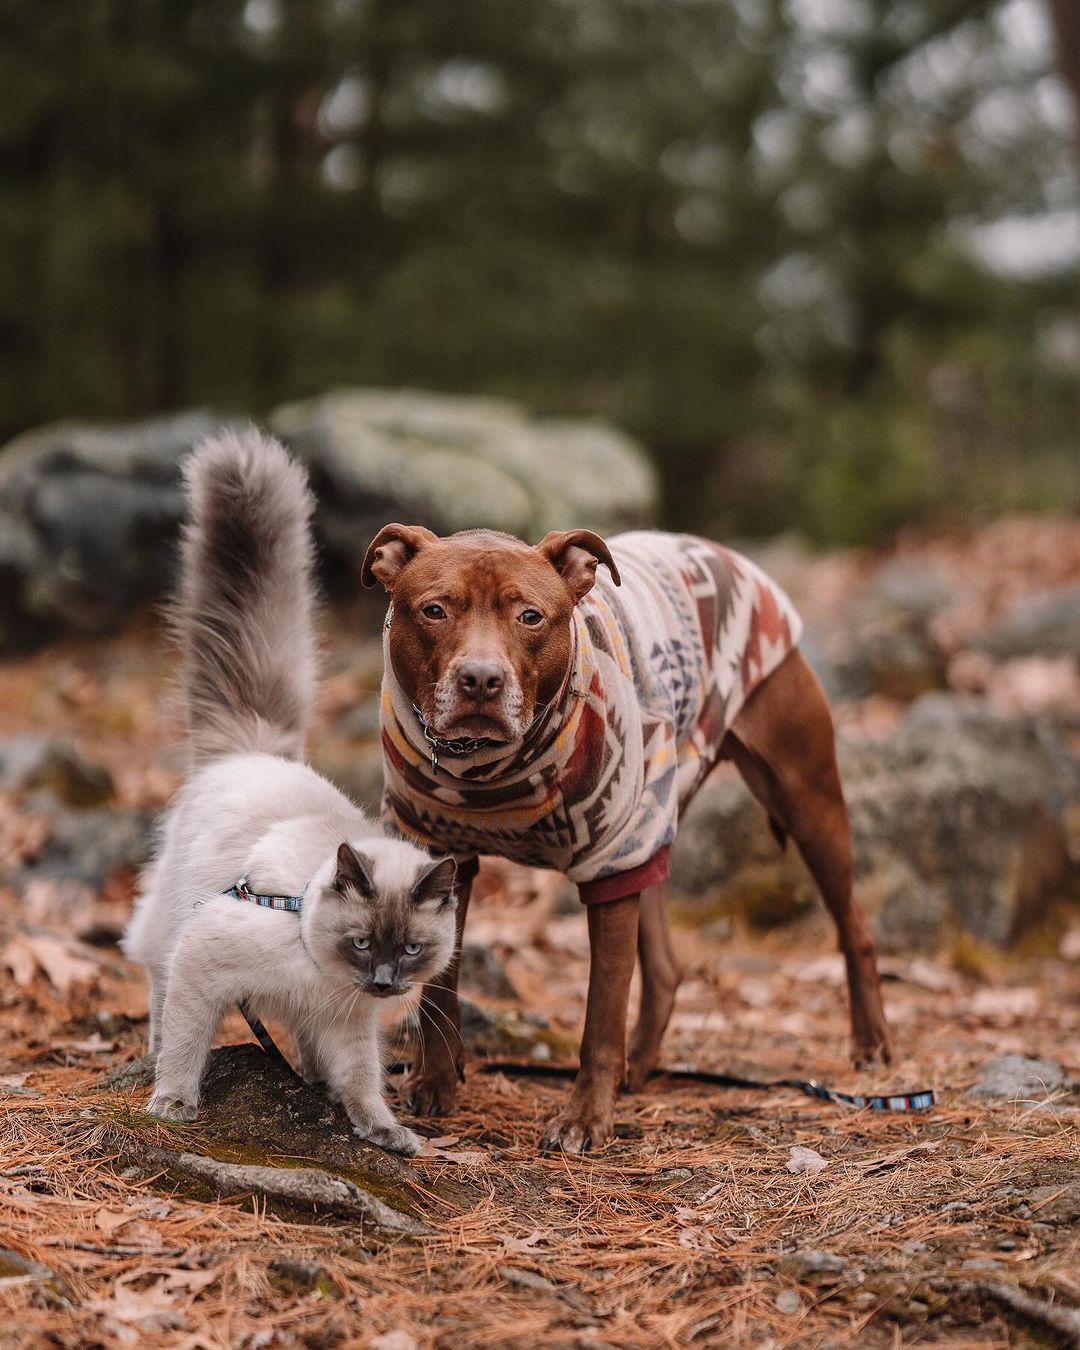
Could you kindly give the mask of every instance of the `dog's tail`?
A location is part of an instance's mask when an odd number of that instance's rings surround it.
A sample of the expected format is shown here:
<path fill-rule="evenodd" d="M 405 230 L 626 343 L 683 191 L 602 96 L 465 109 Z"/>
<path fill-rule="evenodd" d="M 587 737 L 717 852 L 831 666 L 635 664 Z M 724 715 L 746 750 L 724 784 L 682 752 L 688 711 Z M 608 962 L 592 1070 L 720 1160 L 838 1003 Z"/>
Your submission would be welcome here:
<path fill-rule="evenodd" d="M 199 764 L 224 754 L 256 751 L 293 757 L 301 756 L 316 686 L 317 666 L 314 626 L 313 545 L 309 528 L 314 502 L 304 473 L 279 443 L 252 429 L 239 433 L 222 432 L 201 444 L 183 467 L 190 511 L 181 544 L 181 580 L 171 619 L 180 657 L 181 692 L 193 759 Z"/>

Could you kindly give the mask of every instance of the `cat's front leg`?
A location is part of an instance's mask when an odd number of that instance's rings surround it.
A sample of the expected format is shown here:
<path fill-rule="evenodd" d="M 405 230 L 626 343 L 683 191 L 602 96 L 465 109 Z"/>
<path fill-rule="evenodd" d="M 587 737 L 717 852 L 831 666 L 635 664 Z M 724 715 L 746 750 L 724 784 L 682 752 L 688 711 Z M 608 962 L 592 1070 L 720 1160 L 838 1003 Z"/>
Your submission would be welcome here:
<path fill-rule="evenodd" d="M 294 1033 L 300 1064 L 300 1073 L 305 1082 L 312 1087 L 324 1087 L 326 1083 L 326 1073 L 316 1039 L 306 1032 L 298 1031 Z"/>
<path fill-rule="evenodd" d="M 345 1035 L 335 1032 L 322 1043 L 328 1070 L 328 1087 L 344 1107 L 358 1136 L 382 1148 L 408 1156 L 419 1153 L 424 1141 L 411 1130 L 397 1122 L 383 1096 L 377 1015 L 374 1009 L 365 1009 L 363 1015 L 345 1027 Z"/>
<path fill-rule="evenodd" d="M 234 1001 L 236 991 L 229 988 L 225 972 L 218 968 L 208 971 L 204 952 L 198 944 L 181 939 L 173 955 L 160 1023 L 160 1046 L 155 1067 L 155 1088 L 146 1109 L 151 1114 L 167 1120 L 192 1121 L 197 1117 L 201 1082 L 214 1034 L 228 1003 Z"/>

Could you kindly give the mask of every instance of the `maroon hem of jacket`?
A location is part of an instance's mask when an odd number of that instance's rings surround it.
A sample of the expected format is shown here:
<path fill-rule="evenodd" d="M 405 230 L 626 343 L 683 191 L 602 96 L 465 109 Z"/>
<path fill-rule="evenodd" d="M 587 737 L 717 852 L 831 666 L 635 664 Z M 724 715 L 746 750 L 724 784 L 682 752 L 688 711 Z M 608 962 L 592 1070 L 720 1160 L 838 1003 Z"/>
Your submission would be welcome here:
<path fill-rule="evenodd" d="M 586 905 L 608 903 L 637 893 L 648 887 L 665 881 L 670 876 L 670 845 L 666 845 L 644 863 L 628 871 L 582 883 L 578 887 L 580 901 Z"/>

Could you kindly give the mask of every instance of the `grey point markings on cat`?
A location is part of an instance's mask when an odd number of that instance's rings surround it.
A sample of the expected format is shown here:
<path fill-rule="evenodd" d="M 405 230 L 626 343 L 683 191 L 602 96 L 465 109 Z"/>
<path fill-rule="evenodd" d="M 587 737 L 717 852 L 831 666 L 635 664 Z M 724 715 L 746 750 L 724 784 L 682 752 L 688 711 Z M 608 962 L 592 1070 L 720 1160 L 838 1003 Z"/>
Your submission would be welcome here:
<path fill-rule="evenodd" d="M 285 1023 L 296 1039 L 305 1080 L 321 1083 L 345 1108 L 358 1135 L 389 1150 L 415 1154 L 421 1139 L 396 1121 L 383 1096 L 379 1030 L 380 998 L 405 994 L 441 972 L 452 958 L 455 927 L 455 864 L 386 834 L 334 786 L 301 761 L 317 676 L 311 519 L 313 503 L 304 474 L 279 444 L 254 431 L 222 434 L 200 445 L 185 465 L 190 517 L 182 541 L 180 590 L 172 614 L 192 764 L 190 776 L 167 811 L 158 854 L 146 872 L 124 943 L 126 952 L 146 966 L 150 981 L 150 1052 L 157 1057 L 149 1112 L 165 1119 L 194 1120 L 212 1038 L 222 1017 L 234 1004 Z M 242 875 L 256 894 L 303 895 L 300 914 L 258 907 L 223 895 Z"/>

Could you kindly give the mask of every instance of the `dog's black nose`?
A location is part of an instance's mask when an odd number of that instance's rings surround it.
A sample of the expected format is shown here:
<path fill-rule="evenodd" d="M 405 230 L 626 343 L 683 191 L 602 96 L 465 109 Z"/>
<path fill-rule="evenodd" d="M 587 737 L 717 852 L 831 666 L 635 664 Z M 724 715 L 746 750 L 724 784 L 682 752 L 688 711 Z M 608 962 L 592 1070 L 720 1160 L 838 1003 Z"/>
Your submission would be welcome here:
<path fill-rule="evenodd" d="M 494 699 L 502 692 L 505 683 L 503 670 L 498 664 L 482 662 L 465 662 L 459 668 L 457 679 L 458 690 L 467 698 L 482 701 Z"/>

